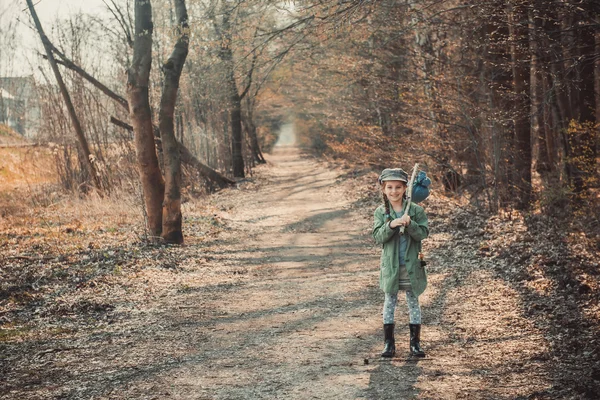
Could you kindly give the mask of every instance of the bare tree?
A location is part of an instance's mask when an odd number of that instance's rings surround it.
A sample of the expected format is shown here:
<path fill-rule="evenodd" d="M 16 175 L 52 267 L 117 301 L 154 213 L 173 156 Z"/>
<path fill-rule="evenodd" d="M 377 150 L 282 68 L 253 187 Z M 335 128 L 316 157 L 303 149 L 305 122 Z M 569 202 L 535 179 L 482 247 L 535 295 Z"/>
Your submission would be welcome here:
<path fill-rule="evenodd" d="M 159 166 L 154 139 L 154 134 L 149 96 L 149 78 L 152 60 L 152 37 L 153 31 L 151 2 L 147 0 L 135 0 L 135 31 L 132 64 L 128 72 L 127 91 L 129 101 L 130 117 L 133 127 L 138 166 L 141 179 L 148 221 L 148 227 L 151 235 L 158 238 L 162 232 L 162 205 L 164 197 L 165 183 Z"/>
<path fill-rule="evenodd" d="M 242 148 L 243 142 L 242 119 L 242 102 L 243 95 L 240 94 L 235 74 L 235 69 L 232 45 L 233 38 L 232 27 L 232 18 L 234 13 L 237 9 L 237 5 L 222 0 L 220 10 L 221 22 L 217 22 L 215 14 L 212 15 L 213 23 L 220 42 L 219 58 L 222 60 L 225 71 L 225 87 L 228 94 L 229 102 L 228 108 L 231 131 L 231 143 L 232 163 L 233 173 L 234 177 L 245 177 L 245 172 L 244 161 Z"/>
<path fill-rule="evenodd" d="M 100 191 L 102 190 L 100 180 L 92 161 L 91 154 L 87 140 L 83 132 L 81 125 L 70 96 L 59 70 L 55 59 L 53 55 L 52 48 L 44 32 L 40 21 L 35 10 L 32 0 L 26 0 L 29 10 L 46 52 L 47 56 L 60 89 L 61 94 L 66 105 L 73 127 L 75 131 L 84 164 L 92 181 L 94 186 Z"/>
<path fill-rule="evenodd" d="M 159 117 L 159 125 L 163 148 L 165 172 L 165 193 L 163 203 L 163 209 L 162 236 L 165 241 L 172 243 L 183 243 L 182 231 L 181 198 L 180 188 L 181 184 L 181 160 L 179 147 L 174 130 L 174 114 L 180 78 L 184 63 L 188 53 L 188 16 L 184 0 L 175 0 L 175 7 L 177 19 L 177 33 L 178 39 L 171 55 L 163 66 L 164 80 Z"/>
<path fill-rule="evenodd" d="M 531 184 L 531 166 L 532 162 L 531 149 L 531 125 L 530 118 L 531 112 L 530 107 L 531 103 L 529 97 L 530 69 L 528 57 L 530 53 L 528 48 L 529 42 L 527 27 L 528 16 L 525 2 L 512 0 L 508 4 L 507 9 L 510 37 L 509 41 L 510 45 L 513 91 L 512 95 L 514 99 L 512 112 L 513 118 L 514 142 L 514 167 L 511 176 L 514 183 L 513 190 L 517 191 L 515 198 L 517 207 L 521 209 L 529 209 L 532 189 Z"/>

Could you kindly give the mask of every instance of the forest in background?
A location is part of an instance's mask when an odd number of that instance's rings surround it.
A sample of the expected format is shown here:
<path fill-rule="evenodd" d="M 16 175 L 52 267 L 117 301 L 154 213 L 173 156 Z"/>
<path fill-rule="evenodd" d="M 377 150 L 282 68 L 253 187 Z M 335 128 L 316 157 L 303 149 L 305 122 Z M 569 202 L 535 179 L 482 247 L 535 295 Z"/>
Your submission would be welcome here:
<path fill-rule="evenodd" d="M 197 292 L 211 301 L 208 314 L 222 312 L 213 296 L 230 295 L 238 281 L 265 279 L 271 272 L 276 251 L 257 258 L 252 268 L 240 265 L 239 253 L 259 251 L 244 248 L 245 240 L 264 242 L 286 234 L 305 234 L 329 223 L 309 216 L 296 223 L 288 212 L 289 225 L 261 239 L 251 236 L 271 221 L 257 210 L 246 210 L 240 199 L 259 202 L 250 195 L 267 193 L 276 171 L 257 168 L 272 150 L 282 129 L 294 131 L 305 161 L 313 157 L 346 172 L 326 181 L 333 186 L 342 183 L 351 209 L 368 219 L 379 200 L 374 177 L 386 166 L 409 168 L 417 161 L 433 180 L 433 196 L 425 206 L 432 221 L 432 268 L 442 292 L 457 290 L 455 300 L 467 309 L 477 302 L 484 320 L 473 319 L 474 329 L 450 332 L 448 341 L 437 343 L 440 354 L 451 348 L 468 353 L 459 368 L 476 359 L 471 378 L 517 399 L 519 389 L 527 387 L 529 398 L 595 398 L 600 382 L 599 346 L 600 318 L 600 187 L 598 163 L 600 108 L 600 5 L 594 0 L 509 1 L 379 0 L 310 1 L 218 0 L 105 1 L 108 16 L 79 14 L 40 26 L 48 39 L 44 45 L 31 17 L 37 3 L 19 0 L 20 22 L 28 24 L 38 37 L 34 80 L 42 117 L 34 143 L 0 123 L 0 350 L 9 356 L 0 368 L 8 378 L 2 390 L 60 390 L 108 376 L 113 388 L 121 386 L 120 376 L 110 377 L 111 364 L 78 380 L 63 372 L 84 360 L 106 361 L 95 339 L 124 340 L 127 323 L 146 325 L 145 313 L 172 311 L 163 300 L 196 301 Z M 0 74 L 14 71 L 19 42 L 14 23 L 0 24 Z M 141 329 L 134 337 L 145 350 L 143 363 L 123 347 L 104 346 L 124 355 L 121 373 L 131 365 L 154 366 L 149 340 L 160 333 Z M 497 368 L 523 372 L 523 381 L 539 379 L 538 366 L 554 384 L 547 390 L 513 384 L 513 375 L 496 375 Z M 507 344 L 493 330 L 500 327 L 509 335 L 518 330 L 528 341 Z M 436 370 L 425 376 L 443 393 L 445 372 Z M 503 282 L 488 293 L 477 279 L 481 275 Z M 516 303 L 507 309 L 481 299 L 487 296 Z M 197 345 L 206 339 L 193 323 L 189 327 Z M 498 347 L 496 356 L 480 354 L 477 346 Z M 443 304 L 425 308 L 433 314 L 446 312 Z M 527 320 L 514 327 L 509 316 L 515 314 Z M 442 328 L 463 318 L 454 311 Z M 168 329 L 185 337 L 177 320 Z M 193 313 L 180 317 L 188 321 L 204 321 Z M 324 190 L 313 199 L 340 196 Z M 48 386 L 41 385 L 38 376 L 49 376 Z M 225 336 L 218 330 L 209 334 L 214 340 Z M 168 344 L 177 349 L 188 337 Z M 13 89 L 2 79 L 0 85 L 6 92 Z M 508 348 L 506 361 L 494 366 Z M 460 379 L 451 389 L 462 390 Z"/>
<path fill-rule="evenodd" d="M 293 120 L 301 143 L 316 153 L 379 169 L 390 164 L 408 167 L 419 161 L 445 190 L 466 196 L 475 204 L 493 212 L 515 209 L 553 214 L 580 210 L 585 215 L 598 215 L 598 155 L 600 107 L 600 6 L 592 0 L 570 1 L 305 1 L 283 2 L 251 1 L 154 1 L 147 22 L 151 22 L 151 43 L 143 51 L 152 53 L 147 65 L 149 119 L 154 133 L 134 143 L 129 109 L 131 74 L 138 67 L 143 11 L 138 2 L 104 1 L 113 18 L 105 19 L 81 13 L 48 27 L 49 53 L 40 46 L 37 87 L 43 114 L 38 139 L 52 145 L 62 188 L 77 193 L 93 187 L 105 193 L 137 182 L 135 151 L 144 142 L 159 155 L 153 184 L 143 185 L 151 235 L 161 235 L 162 228 L 152 215 L 163 211 L 148 200 L 150 186 L 171 175 L 179 187 L 179 166 L 172 174 L 165 170 L 159 119 L 168 120 L 172 137 L 186 149 L 172 162 L 166 150 L 168 166 L 183 162 L 184 186 L 213 190 L 233 182 L 223 177 L 243 178 L 274 144 L 278 127 Z M 57 60 L 83 134 L 74 135 L 70 117 L 47 61 L 50 53 Z M 3 49 L 17 51 L 10 25 L 2 32 Z M 174 78 L 169 68 L 181 44 L 187 48 Z M 177 91 L 171 94 L 170 117 L 161 116 L 170 80 Z M 598 228 L 598 219 L 587 222 Z"/>
<path fill-rule="evenodd" d="M 17 219 L 31 207 L 50 206 L 67 198 L 87 197 L 117 199 L 127 195 L 143 222 L 146 238 L 171 243 L 184 243 L 182 203 L 243 180 L 274 146 L 281 126 L 293 126 L 299 146 L 318 156 L 354 168 L 378 171 L 387 166 L 411 167 L 416 161 L 435 180 L 434 189 L 465 202 L 482 212 L 510 216 L 515 213 L 536 219 L 551 219 L 571 232 L 584 234 L 592 252 L 600 247 L 600 182 L 598 169 L 600 134 L 600 5 L 593 1 L 340 1 L 170 1 L 138 2 L 105 0 L 108 19 L 81 13 L 44 28 L 37 18 L 33 2 L 27 0 L 22 10 L 40 41 L 35 88 L 41 115 L 36 142 L 43 144 L 36 159 L 50 161 L 57 183 L 10 185 L 11 174 L 5 173 L 2 216 Z M 2 49 L 8 56 L 18 51 L 13 23 L 1 30 Z M 10 129 L 2 129 L 4 142 L 19 140 Z M 9 71 L 11 59 L 3 57 L 2 71 Z"/>

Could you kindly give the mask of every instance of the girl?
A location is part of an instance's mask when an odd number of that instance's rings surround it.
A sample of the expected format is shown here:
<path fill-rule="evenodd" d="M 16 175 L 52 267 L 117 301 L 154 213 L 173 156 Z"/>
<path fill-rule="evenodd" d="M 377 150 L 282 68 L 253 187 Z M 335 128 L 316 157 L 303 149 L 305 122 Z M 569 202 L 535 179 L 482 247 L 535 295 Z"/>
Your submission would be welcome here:
<path fill-rule="evenodd" d="M 374 226 L 372 235 L 376 242 L 383 246 L 380 264 L 380 287 L 385 293 L 383 312 L 384 342 L 385 346 L 381 357 L 393 357 L 395 353 L 394 326 L 394 315 L 399 290 L 405 291 L 409 311 L 410 349 L 411 355 L 418 357 L 426 357 L 420 346 L 421 311 L 418 296 L 425 290 L 427 283 L 427 277 L 419 256 L 421 249 L 421 241 L 429 235 L 427 216 L 421 206 L 411 203 L 409 209 L 405 212 L 408 177 L 407 173 L 401 169 L 384 169 L 379 177 L 384 202 L 374 211 Z"/>

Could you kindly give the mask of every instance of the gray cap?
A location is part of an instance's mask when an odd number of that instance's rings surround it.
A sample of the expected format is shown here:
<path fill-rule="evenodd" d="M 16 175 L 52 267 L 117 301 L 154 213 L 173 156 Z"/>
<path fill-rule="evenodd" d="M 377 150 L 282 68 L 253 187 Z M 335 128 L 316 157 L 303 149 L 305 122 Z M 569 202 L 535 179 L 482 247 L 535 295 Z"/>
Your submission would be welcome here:
<path fill-rule="evenodd" d="M 408 174 L 403 170 L 399 168 L 387 168 L 389 169 L 384 169 L 378 179 L 380 183 L 387 181 L 400 181 L 408 183 Z"/>

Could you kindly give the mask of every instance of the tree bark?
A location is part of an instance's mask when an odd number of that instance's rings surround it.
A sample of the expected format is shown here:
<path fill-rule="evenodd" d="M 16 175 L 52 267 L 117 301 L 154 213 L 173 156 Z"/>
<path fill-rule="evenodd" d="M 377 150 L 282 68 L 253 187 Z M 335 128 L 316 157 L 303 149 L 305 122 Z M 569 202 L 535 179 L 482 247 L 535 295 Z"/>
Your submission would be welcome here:
<path fill-rule="evenodd" d="M 550 79 L 548 71 L 542 71 L 541 78 L 541 93 L 547 98 L 542 104 L 542 112 L 543 120 L 539 120 L 543 127 L 541 131 L 543 135 L 539 142 L 540 146 L 544 145 L 544 149 L 540 147 L 540 152 L 545 154 L 544 160 L 546 160 L 549 169 L 548 172 L 554 174 L 558 171 L 559 167 L 558 158 L 558 150 L 556 145 L 558 134 L 557 134 L 560 124 L 558 120 L 558 114 L 555 96 L 551 95 L 553 90 L 550 86 Z"/>
<path fill-rule="evenodd" d="M 530 104 L 528 96 L 530 89 L 529 85 L 530 69 L 527 60 L 528 56 L 527 45 L 529 41 L 527 33 L 527 14 L 524 2 L 517 0 L 511 0 L 508 11 L 511 60 L 514 104 L 513 113 L 514 135 L 514 148 L 515 154 L 514 161 L 514 167 L 516 174 L 513 173 L 516 192 L 516 205 L 518 209 L 524 210 L 530 206 L 532 188 L 531 184 L 531 141 Z"/>
<path fill-rule="evenodd" d="M 232 153 L 233 173 L 234 177 L 245 178 L 245 168 L 243 156 L 243 151 L 242 147 L 243 143 L 243 137 L 241 111 L 241 101 L 235 80 L 232 61 L 231 63 L 231 69 L 228 74 L 228 83 L 230 90 L 230 112 L 231 134 Z"/>
<path fill-rule="evenodd" d="M 178 31 L 179 37 L 171 55 L 163 66 L 164 80 L 159 116 L 159 127 L 163 146 L 165 189 L 163 204 L 162 225 L 162 236 L 166 243 L 183 244 L 181 203 L 181 161 L 179 147 L 174 130 L 174 114 L 181 73 L 188 53 L 188 16 L 184 0 L 175 0 L 175 8 L 178 24 Z"/>
<path fill-rule="evenodd" d="M 418 7 L 418 2 L 407 2 L 412 12 L 411 17 L 411 23 L 414 28 L 414 40 L 413 44 L 415 53 L 422 64 L 417 67 L 417 76 L 422 80 L 424 93 L 423 93 L 429 104 L 427 105 L 429 117 L 433 130 L 444 145 L 447 140 L 447 136 L 445 130 L 439 120 L 439 116 L 442 110 L 442 106 L 437 94 L 436 81 L 437 77 L 434 69 L 436 56 L 433 46 L 431 30 L 429 24 L 425 22 L 422 14 L 423 10 Z"/>
<path fill-rule="evenodd" d="M 247 108 L 247 112 L 243 119 L 244 125 L 246 127 L 246 131 L 250 140 L 250 146 L 254 160 L 258 163 L 261 164 L 267 163 L 262 153 L 258 139 L 256 131 L 256 127 L 253 121 L 253 116 L 250 101 L 246 101 Z"/>
<path fill-rule="evenodd" d="M 134 12 L 135 16 L 135 28 L 134 51 L 132 64 L 128 72 L 127 92 L 131 120 L 134 132 L 134 137 L 139 171 L 141 179 L 148 221 L 148 228 L 152 236 L 159 237 L 162 232 L 162 204 L 164 196 L 164 182 L 159 166 L 154 139 L 154 135 L 149 98 L 149 77 L 152 59 L 152 35 L 153 31 L 152 14 L 152 8 L 149 0 L 135 0 Z"/>
<path fill-rule="evenodd" d="M 596 56 L 594 64 L 594 81 L 595 103 L 595 120 L 597 128 L 596 131 L 597 138 L 600 138 L 600 29 L 598 29 L 595 34 L 595 52 Z"/>
<path fill-rule="evenodd" d="M 596 47 L 596 28 L 584 27 L 578 27 L 575 35 L 577 47 L 574 53 L 578 61 L 575 70 L 576 80 L 573 91 L 577 93 L 579 104 L 575 120 L 568 129 L 568 143 L 570 156 L 567 160 L 571 171 L 571 179 L 574 191 L 579 201 L 585 199 L 591 182 L 596 174 L 596 140 L 594 136 L 596 129 L 595 125 L 596 121 L 595 67 Z"/>
<path fill-rule="evenodd" d="M 511 169 L 513 164 L 514 152 L 512 148 L 514 132 L 507 124 L 508 115 L 512 110 L 505 92 L 511 85 L 512 75 L 506 66 L 510 64 L 510 57 L 507 43 L 509 36 L 508 28 L 505 20 L 501 16 L 505 6 L 504 2 L 496 1 L 493 5 L 493 10 L 489 19 L 485 21 L 483 31 L 485 35 L 486 45 L 483 52 L 483 66 L 481 70 L 481 88 L 487 99 L 486 107 L 488 123 L 484 133 L 484 140 L 487 144 L 487 151 L 488 157 L 485 163 L 491 166 L 493 191 L 492 210 L 496 211 L 514 200 L 509 189 L 513 184 L 511 174 Z"/>
<path fill-rule="evenodd" d="M 44 32 L 40 21 L 35 10 L 32 0 L 27 0 L 27 4 L 33 20 L 46 52 L 47 57 L 59 86 L 60 91 L 66 105 L 78 142 L 82 156 L 83 162 L 92 181 L 94 186 L 98 191 L 102 191 L 102 186 L 98 175 L 93 164 L 91 154 L 87 140 L 85 136 L 70 96 L 61 75 L 53 55 L 52 48 L 53 47 Z"/>
<path fill-rule="evenodd" d="M 255 92 L 253 96 L 249 95 L 249 92 L 253 82 L 253 76 L 258 56 L 258 52 L 253 52 L 253 57 L 251 65 L 248 71 L 246 87 L 240 96 L 240 101 L 245 98 L 246 102 L 246 115 L 242 114 L 242 121 L 246 128 L 246 131 L 250 140 L 250 148 L 255 162 L 262 164 L 266 162 L 261 150 L 257 135 L 257 131 L 253 117 L 253 111 L 255 104 L 256 97 L 258 93 L 258 88 Z M 255 34 L 258 32 L 258 29 Z"/>
<path fill-rule="evenodd" d="M 223 62 L 226 69 L 226 87 L 229 93 L 229 115 L 231 131 L 231 148 L 233 173 L 234 177 L 244 178 L 245 174 L 245 170 L 242 147 L 243 143 L 241 108 L 241 102 L 242 98 L 239 93 L 235 77 L 233 54 L 231 47 L 232 38 L 231 31 L 230 15 L 231 11 L 226 9 L 227 3 L 223 1 L 223 18 L 221 30 L 220 29 L 222 45 L 220 53 L 220 57 Z"/>
<path fill-rule="evenodd" d="M 580 112 L 580 103 L 578 93 L 574 88 L 577 74 L 575 65 L 575 57 L 574 52 L 577 46 L 576 41 L 576 33 L 574 19 L 571 10 L 565 8 L 559 12 L 560 28 L 560 40 L 562 55 L 563 88 L 563 92 L 569 111 L 566 113 L 565 126 L 569 126 L 571 119 L 577 119 Z"/>
<path fill-rule="evenodd" d="M 541 20 L 539 15 L 541 8 L 541 0 L 535 0 L 534 6 L 529 8 L 528 13 L 529 27 L 530 73 L 531 124 L 532 136 L 532 153 L 533 163 L 536 171 L 544 175 L 552 171 L 553 162 L 547 149 L 547 138 L 546 125 L 544 122 L 544 72 L 540 60 L 540 44 Z"/>

